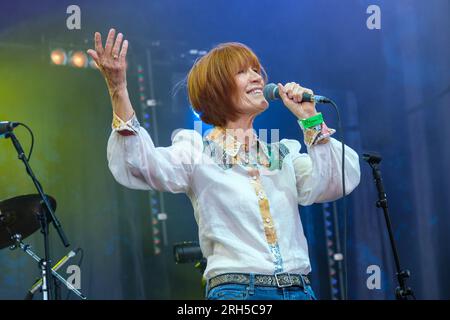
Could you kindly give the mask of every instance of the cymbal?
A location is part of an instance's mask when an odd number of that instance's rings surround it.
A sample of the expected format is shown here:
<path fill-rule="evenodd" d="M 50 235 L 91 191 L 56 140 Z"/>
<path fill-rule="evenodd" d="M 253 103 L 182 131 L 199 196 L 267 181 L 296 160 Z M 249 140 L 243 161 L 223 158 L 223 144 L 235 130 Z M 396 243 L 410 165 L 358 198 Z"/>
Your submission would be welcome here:
<path fill-rule="evenodd" d="M 20 234 L 23 240 L 24 239 L 37 231 L 40 227 L 39 216 L 38 216 L 42 209 L 41 202 L 41 197 L 37 194 L 33 194 L 29 195 L 24 195 L 8 199 L 0 202 L 0 249 L 11 246 L 16 242 L 10 238 L 15 234 Z M 56 210 L 56 202 L 54 198 L 46 194 L 46 196 L 52 209 Z"/>

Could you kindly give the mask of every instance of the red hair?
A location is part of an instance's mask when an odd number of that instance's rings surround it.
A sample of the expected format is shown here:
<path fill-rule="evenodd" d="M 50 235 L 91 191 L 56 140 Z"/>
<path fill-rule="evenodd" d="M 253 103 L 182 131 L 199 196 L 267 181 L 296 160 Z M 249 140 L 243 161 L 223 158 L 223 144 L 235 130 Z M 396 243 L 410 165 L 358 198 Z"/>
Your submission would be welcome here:
<path fill-rule="evenodd" d="M 266 82 L 267 76 L 256 55 L 251 49 L 240 43 L 231 42 L 220 44 L 214 48 L 196 62 L 191 69 L 188 75 L 187 84 L 188 94 L 190 102 L 195 111 L 199 114 L 202 121 L 215 126 L 224 126 L 230 120 L 235 120 L 238 116 L 238 112 L 233 102 L 233 98 L 236 94 L 237 88 L 235 81 L 235 76 L 240 70 L 244 70 L 250 67 L 257 69 L 258 72 L 263 74 L 264 80 Z"/>

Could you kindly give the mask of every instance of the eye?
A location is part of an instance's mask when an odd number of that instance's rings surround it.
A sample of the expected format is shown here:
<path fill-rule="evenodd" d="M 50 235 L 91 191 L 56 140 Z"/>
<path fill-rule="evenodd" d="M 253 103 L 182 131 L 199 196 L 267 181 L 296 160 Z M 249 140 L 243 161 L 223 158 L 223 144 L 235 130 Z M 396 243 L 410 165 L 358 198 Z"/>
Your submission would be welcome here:
<path fill-rule="evenodd" d="M 257 68 L 253 68 L 253 70 L 252 68 L 253 72 L 258 73 L 256 74 L 261 75 L 261 70 Z"/>
<path fill-rule="evenodd" d="M 239 70 L 237 73 L 237 74 L 241 74 L 245 72 L 245 70 L 241 69 L 243 70 Z"/>

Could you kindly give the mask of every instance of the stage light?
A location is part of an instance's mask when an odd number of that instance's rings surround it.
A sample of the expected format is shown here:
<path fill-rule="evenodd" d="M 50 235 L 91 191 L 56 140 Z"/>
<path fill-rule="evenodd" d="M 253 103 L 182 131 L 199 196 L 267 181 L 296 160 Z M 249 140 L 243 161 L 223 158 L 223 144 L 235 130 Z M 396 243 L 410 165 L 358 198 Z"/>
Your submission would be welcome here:
<path fill-rule="evenodd" d="M 65 65 L 67 62 L 67 56 L 65 51 L 61 49 L 55 49 L 53 50 L 52 50 L 50 55 L 51 61 L 53 64 L 58 65 Z"/>
<path fill-rule="evenodd" d="M 88 61 L 87 57 L 85 53 L 81 51 L 76 51 L 71 54 L 70 63 L 73 66 L 79 68 L 85 68 L 87 65 Z"/>
<path fill-rule="evenodd" d="M 149 99 L 146 101 L 146 105 L 150 107 L 154 107 L 157 106 L 157 101 L 154 99 Z"/>

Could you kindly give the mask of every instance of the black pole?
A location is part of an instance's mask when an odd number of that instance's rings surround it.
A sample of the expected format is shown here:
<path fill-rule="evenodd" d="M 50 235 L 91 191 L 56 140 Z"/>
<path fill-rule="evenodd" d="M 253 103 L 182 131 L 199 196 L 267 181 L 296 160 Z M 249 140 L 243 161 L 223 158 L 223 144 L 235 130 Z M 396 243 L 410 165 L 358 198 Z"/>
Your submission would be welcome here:
<path fill-rule="evenodd" d="M 47 278 L 46 283 L 50 299 L 52 296 L 52 292 L 50 289 L 52 286 L 51 280 L 52 278 L 50 254 L 49 249 L 48 224 L 52 222 L 58 233 L 64 246 L 68 248 L 69 244 L 61 225 L 56 216 L 45 194 L 41 185 L 35 176 L 30 166 L 20 143 L 12 131 L 10 131 L 5 134 L 5 138 L 10 138 L 18 154 L 18 158 L 24 163 L 27 173 L 31 178 L 41 198 L 41 211 L 39 215 L 41 226 L 41 232 L 44 237 L 44 245 L 45 255 L 44 260 L 40 263 L 45 263 Z"/>
<path fill-rule="evenodd" d="M 56 229 L 65 247 L 67 247 L 71 244 L 69 244 L 61 225 L 47 199 L 44 193 L 41 185 L 35 176 L 28 162 L 24 152 L 18 140 L 12 131 L 5 135 L 6 138 L 11 138 L 11 140 L 18 153 L 18 157 L 24 164 L 26 168 L 27 173 L 31 178 L 38 192 L 41 197 L 47 211 L 50 217 L 51 221 Z"/>
<path fill-rule="evenodd" d="M 396 289 L 395 294 L 397 300 L 408 300 L 408 297 L 416 298 L 411 288 L 407 287 L 406 283 L 406 279 L 410 277 L 410 271 L 406 269 L 402 271 L 399 256 L 392 230 L 392 226 L 388 209 L 388 203 L 379 167 L 379 164 L 382 160 L 381 156 L 375 153 L 363 153 L 363 159 L 370 165 L 378 193 L 378 200 L 375 207 L 383 209 L 385 219 L 393 254 L 397 273 L 396 274 L 399 285 Z"/>
<path fill-rule="evenodd" d="M 41 264 L 45 263 L 46 275 L 46 288 L 48 296 L 48 300 L 53 300 L 54 297 L 52 289 L 53 285 L 52 281 L 51 264 L 50 252 L 49 243 L 49 233 L 47 217 L 47 212 L 41 204 L 41 210 L 39 214 L 39 218 L 41 226 L 41 232 L 44 238 L 44 259 L 41 260 L 40 263 Z"/>

